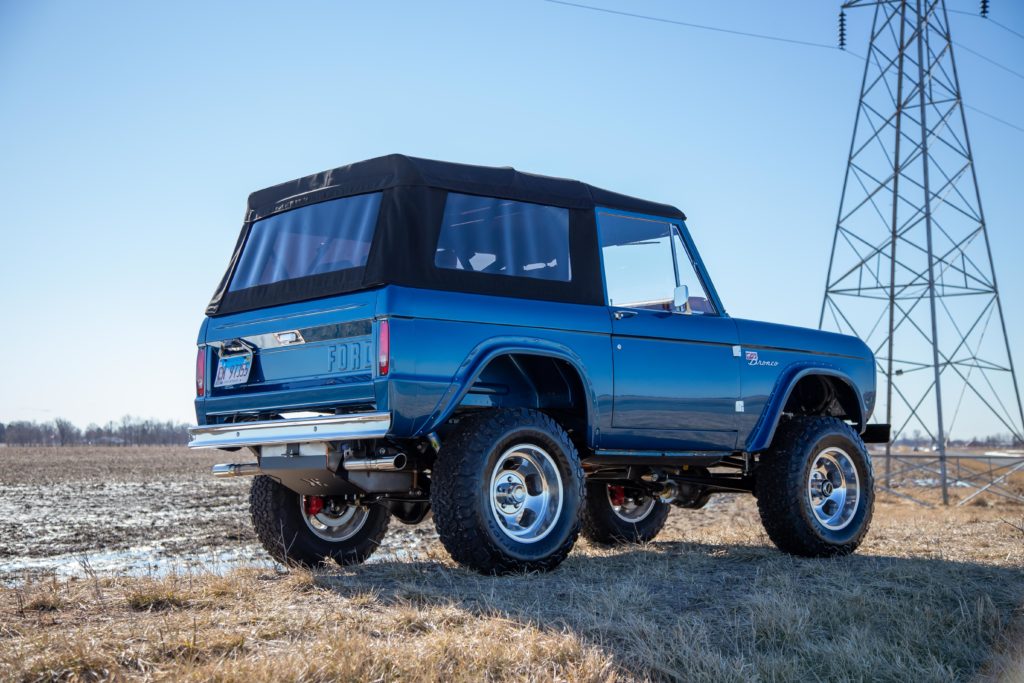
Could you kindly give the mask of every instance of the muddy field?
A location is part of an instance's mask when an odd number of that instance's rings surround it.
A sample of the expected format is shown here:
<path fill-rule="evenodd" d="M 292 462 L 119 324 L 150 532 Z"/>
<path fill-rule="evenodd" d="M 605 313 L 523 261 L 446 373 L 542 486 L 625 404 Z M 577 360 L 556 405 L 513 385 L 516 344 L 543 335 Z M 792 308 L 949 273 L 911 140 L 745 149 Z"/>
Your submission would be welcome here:
<path fill-rule="evenodd" d="M 217 452 L 191 452 L 185 448 L 75 448 L 0 448 L 0 581 L 10 582 L 31 574 L 84 575 L 85 569 L 136 574 L 157 574 L 191 568 L 222 569 L 249 564 L 269 565 L 269 559 L 259 547 L 249 521 L 247 497 L 250 479 L 217 479 L 208 474 L 212 464 L 234 458 L 244 462 L 246 455 Z M 412 528 L 394 522 L 381 556 L 415 550 L 434 534 L 429 523 Z"/>
<path fill-rule="evenodd" d="M 892 497 L 879 502 L 869 539 L 856 556 L 839 560 L 802 560 L 777 553 L 763 533 L 750 497 L 719 497 L 701 511 L 673 510 L 667 529 L 650 545 L 604 550 L 581 541 L 564 566 L 551 574 L 486 579 L 452 565 L 427 523 L 413 528 L 393 523 L 385 544 L 368 566 L 285 573 L 268 561 L 248 528 L 245 480 L 215 480 L 206 473 L 224 454 L 193 454 L 184 449 L 4 449 L 0 450 L 0 672 L 16 680 L 186 679 L 201 680 L 795 680 L 1024 680 L 1024 506 L 984 500 L 962 508 L 921 507 Z"/>

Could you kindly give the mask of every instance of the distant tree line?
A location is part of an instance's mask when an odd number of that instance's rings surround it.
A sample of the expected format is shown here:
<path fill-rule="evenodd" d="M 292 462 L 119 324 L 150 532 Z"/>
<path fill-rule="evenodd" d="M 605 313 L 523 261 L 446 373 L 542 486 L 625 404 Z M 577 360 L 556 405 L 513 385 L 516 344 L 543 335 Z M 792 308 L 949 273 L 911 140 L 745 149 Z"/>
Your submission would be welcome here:
<path fill-rule="evenodd" d="M 12 445 L 32 445 L 57 446 L 90 445 L 132 446 L 145 445 L 182 445 L 188 442 L 188 424 L 140 418 L 132 416 L 124 416 L 118 422 L 110 421 L 104 425 L 90 424 L 83 430 L 67 419 L 59 418 L 49 422 L 23 421 L 13 421 L 6 424 L 0 422 L 0 442 Z"/>
<path fill-rule="evenodd" d="M 999 433 L 982 437 L 976 436 L 969 438 L 947 438 L 947 447 L 960 448 L 987 448 L 991 449 L 1006 448 L 1019 448 L 1024 447 L 1024 441 L 1008 433 Z M 936 441 L 930 436 L 923 434 L 921 430 L 917 429 L 910 435 L 903 435 L 895 441 L 894 445 L 917 448 L 932 448 L 936 447 Z"/>
<path fill-rule="evenodd" d="M 53 445 L 57 446 L 94 445 L 132 446 L 141 445 L 182 445 L 188 443 L 188 424 L 139 418 L 127 414 L 118 421 L 109 421 L 104 425 L 90 424 L 83 430 L 67 419 L 59 418 L 49 422 L 15 421 L 5 424 L 0 421 L 0 442 L 12 445 Z M 1023 448 L 1024 443 L 1007 433 L 964 439 L 949 439 L 948 447 L 990 448 Z M 895 441 L 895 445 L 918 448 L 934 448 L 934 441 L 916 429 L 910 436 L 902 436 Z"/>

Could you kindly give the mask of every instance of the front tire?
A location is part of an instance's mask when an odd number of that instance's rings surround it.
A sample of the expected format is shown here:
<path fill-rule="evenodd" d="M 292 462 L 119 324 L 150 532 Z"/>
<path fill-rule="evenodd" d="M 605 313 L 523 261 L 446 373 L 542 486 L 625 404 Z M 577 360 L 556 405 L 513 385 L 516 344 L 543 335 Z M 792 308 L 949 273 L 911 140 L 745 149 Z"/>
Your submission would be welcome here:
<path fill-rule="evenodd" d="M 434 466 L 431 483 L 431 504 L 439 538 L 455 562 L 485 574 L 504 574 L 516 572 L 552 570 L 565 559 L 579 535 L 584 478 L 578 454 L 567 433 L 549 416 L 534 410 L 519 408 L 495 410 L 465 418 L 447 439 Z"/>
<path fill-rule="evenodd" d="M 874 486 L 871 460 L 859 435 L 847 424 L 835 418 L 813 417 L 798 417 L 781 424 L 770 451 L 763 456 L 757 470 L 755 488 L 760 516 L 768 536 L 778 548 L 791 554 L 807 557 L 823 557 L 847 555 L 855 551 L 867 533 L 873 512 Z"/>
<path fill-rule="evenodd" d="M 270 477 L 261 475 L 254 479 L 250 493 L 250 511 L 254 528 L 263 547 L 276 560 L 286 565 L 312 568 L 331 558 L 341 565 L 361 564 L 377 549 L 387 530 L 390 514 L 386 508 L 377 504 L 365 506 L 351 505 L 328 498 L 317 498 L 303 496 L 289 489 Z"/>
<path fill-rule="evenodd" d="M 653 540 L 665 525 L 669 511 L 669 505 L 661 502 L 649 492 L 601 482 L 588 482 L 582 529 L 583 535 L 592 542 L 607 546 L 628 543 L 644 543 Z"/>

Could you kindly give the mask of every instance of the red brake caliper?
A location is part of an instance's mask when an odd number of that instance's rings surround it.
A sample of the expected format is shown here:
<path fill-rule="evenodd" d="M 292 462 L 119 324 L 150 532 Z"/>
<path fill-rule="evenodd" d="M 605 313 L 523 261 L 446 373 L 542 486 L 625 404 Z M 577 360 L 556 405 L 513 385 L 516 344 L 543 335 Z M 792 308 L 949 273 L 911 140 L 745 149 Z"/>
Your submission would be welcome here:
<path fill-rule="evenodd" d="M 305 511 L 307 515 L 314 516 L 320 513 L 324 507 L 324 498 L 320 496 L 307 496 L 305 499 Z"/>
<path fill-rule="evenodd" d="M 625 490 L 624 486 L 612 485 L 608 486 L 609 497 L 613 506 L 622 506 L 625 502 Z"/>

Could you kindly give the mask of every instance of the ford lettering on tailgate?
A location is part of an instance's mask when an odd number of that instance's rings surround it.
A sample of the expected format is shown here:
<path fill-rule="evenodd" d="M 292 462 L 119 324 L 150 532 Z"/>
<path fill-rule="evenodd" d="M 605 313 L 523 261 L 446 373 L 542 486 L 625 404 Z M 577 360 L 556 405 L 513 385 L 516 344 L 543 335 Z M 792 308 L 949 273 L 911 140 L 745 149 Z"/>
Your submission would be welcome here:
<path fill-rule="evenodd" d="M 360 340 L 333 344 L 328 346 L 328 372 L 337 373 L 369 370 L 371 363 L 371 342 L 369 338 Z"/>

